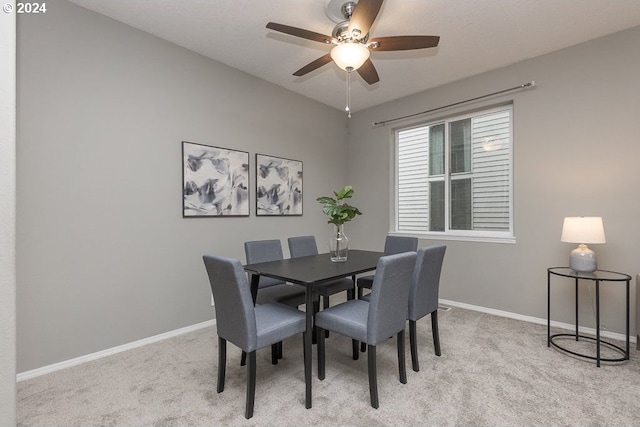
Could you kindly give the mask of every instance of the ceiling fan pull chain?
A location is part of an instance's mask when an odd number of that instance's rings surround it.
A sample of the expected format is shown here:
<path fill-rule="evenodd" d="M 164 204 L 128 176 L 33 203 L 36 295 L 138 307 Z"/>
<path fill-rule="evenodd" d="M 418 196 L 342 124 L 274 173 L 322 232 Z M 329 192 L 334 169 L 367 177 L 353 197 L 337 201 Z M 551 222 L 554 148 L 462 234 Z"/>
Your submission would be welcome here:
<path fill-rule="evenodd" d="M 347 102 L 345 110 L 348 114 L 348 118 L 351 118 L 350 105 L 350 74 L 352 69 L 351 67 L 347 67 L 346 71 L 347 89 L 347 95 L 346 93 Z"/>

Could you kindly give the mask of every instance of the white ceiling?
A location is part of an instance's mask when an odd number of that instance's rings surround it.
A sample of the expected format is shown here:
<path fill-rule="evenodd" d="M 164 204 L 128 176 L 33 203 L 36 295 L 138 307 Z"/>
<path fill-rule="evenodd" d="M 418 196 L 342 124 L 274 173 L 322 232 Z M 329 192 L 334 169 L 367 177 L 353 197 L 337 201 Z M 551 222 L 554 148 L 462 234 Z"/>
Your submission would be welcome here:
<path fill-rule="evenodd" d="M 625 29 L 640 25 L 640 0 L 386 0 L 370 32 L 372 38 L 393 35 L 439 35 L 441 39 L 438 48 L 399 52 L 373 52 L 371 58 L 379 73 L 380 82 L 369 86 L 356 73 L 352 77 L 351 110 L 357 111 L 483 72 L 494 69 Z M 74 3 L 115 19 L 260 78 L 336 108 L 343 109 L 345 105 L 345 74 L 332 62 L 302 77 L 291 76 L 293 72 L 329 51 L 330 46 L 271 31 L 265 28 L 266 23 L 271 21 L 330 35 L 335 24 L 325 15 L 326 0 L 69 0 Z"/>

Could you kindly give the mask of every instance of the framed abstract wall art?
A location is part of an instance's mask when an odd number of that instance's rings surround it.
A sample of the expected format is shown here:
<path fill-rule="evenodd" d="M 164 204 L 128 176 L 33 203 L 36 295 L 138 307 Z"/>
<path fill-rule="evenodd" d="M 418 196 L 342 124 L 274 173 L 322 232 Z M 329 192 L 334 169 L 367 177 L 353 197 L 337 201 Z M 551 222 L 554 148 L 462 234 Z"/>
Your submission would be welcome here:
<path fill-rule="evenodd" d="M 194 217 L 249 216 L 249 153 L 230 149 L 204 145 L 183 141 L 182 146 L 183 174 L 183 217 Z"/>
<path fill-rule="evenodd" d="M 299 161 L 260 154 L 256 154 L 256 216 L 294 216 L 303 214 L 303 162 Z"/>

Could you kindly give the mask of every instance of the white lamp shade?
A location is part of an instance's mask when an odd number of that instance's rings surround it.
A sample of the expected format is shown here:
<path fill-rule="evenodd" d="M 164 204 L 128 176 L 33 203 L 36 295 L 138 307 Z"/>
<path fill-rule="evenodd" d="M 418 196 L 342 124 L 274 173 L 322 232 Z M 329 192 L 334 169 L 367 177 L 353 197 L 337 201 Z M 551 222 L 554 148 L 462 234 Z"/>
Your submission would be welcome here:
<path fill-rule="evenodd" d="M 334 47 L 330 53 L 332 59 L 341 69 L 346 70 L 350 67 L 354 70 L 358 69 L 370 57 L 370 50 L 362 44 L 357 42 L 345 42 Z"/>
<path fill-rule="evenodd" d="M 601 217 L 566 217 L 564 220 L 561 238 L 562 242 L 576 243 L 593 244 L 606 243 L 603 222 Z"/>

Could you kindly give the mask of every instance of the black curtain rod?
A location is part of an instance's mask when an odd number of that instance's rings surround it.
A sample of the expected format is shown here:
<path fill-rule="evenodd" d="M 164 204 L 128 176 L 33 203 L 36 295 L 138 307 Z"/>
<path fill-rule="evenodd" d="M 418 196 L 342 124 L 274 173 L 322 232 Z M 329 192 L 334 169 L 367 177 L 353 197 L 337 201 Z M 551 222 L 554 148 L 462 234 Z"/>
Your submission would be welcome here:
<path fill-rule="evenodd" d="M 527 83 L 517 86 L 488 94 L 465 100 L 443 106 L 420 112 L 387 120 L 373 123 L 374 127 L 386 125 L 386 124 L 397 121 L 413 117 L 448 108 L 462 104 L 501 94 L 515 90 L 534 87 L 535 85 L 535 80 Z"/>

